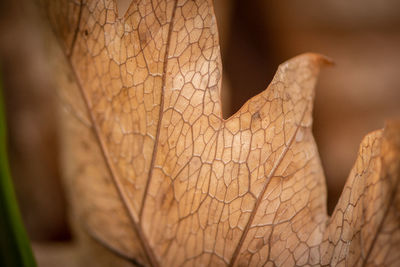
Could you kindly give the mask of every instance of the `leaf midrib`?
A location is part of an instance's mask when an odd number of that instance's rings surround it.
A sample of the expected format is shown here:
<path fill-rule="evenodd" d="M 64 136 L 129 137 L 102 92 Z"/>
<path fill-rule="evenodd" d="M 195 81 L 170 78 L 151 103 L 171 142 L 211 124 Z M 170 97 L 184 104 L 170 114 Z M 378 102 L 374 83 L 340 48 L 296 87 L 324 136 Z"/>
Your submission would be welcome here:
<path fill-rule="evenodd" d="M 288 144 L 280 156 L 271 170 L 269 174 L 266 178 L 267 181 L 264 186 L 250 215 L 250 217 L 242 233 L 240 240 L 233 253 L 230 261 L 228 265 L 230 267 L 234 266 L 238 257 L 243 244 L 248 232 L 249 231 L 261 202 L 270 182 L 276 171 L 282 162 L 282 161 L 289 149 L 292 145 L 298 131 L 301 126 L 301 122 L 302 122 L 306 113 L 308 105 L 304 110 L 300 120 L 297 126 L 295 131 L 291 137 Z"/>
<path fill-rule="evenodd" d="M 157 125 L 156 134 L 153 148 L 151 160 L 148 177 L 147 176 L 146 184 L 142 199 L 141 206 L 139 213 L 139 222 L 141 225 L 143 213 L 151 180 L 152 180 L 154 167 L 157 154 L 159 137 L 161 130 L 161 125 L 163 117 L 164 112 L 164 90 L 166 83 L 166 79 L 168 63 L 169 51 L 172 32 L 174 19 L 175 19 L 175 15 L 177 6 L 177 0 L 175 0 L 169 25 L 164 57 L 163 66 L 162 80 L 161 87 L 160 102 L 159 113 Z"/>
<path fill-rule="evenodd" d="M 86 93 L 71 61 L 80 26 L 81 16 L 84 3 L 81 2 L 78 18 L 77 28 L 74 34 L 73 40 L 71 47 L 70 54 L 66 53 L 67 61 L 71 69 L 83 98 L 91 121 L 96 138 L 102 151 L 102 155 L 109 170 L 113 181 L 128 213 L 140 242 L 145 253 L 145 256 L 150 264 L 151 265 L 156 267 L 160 265 L 149 244 L 140 225 L 142 212 L 144 208 L 144 204 L 152 175 L 152 171 L 154 168 L 156 153 L 160 131 L 161 123 L 163 112 L 164 90 L 166 82 L 166 74 L 171 36 L 175 14 L 177 6 L 177 0 L 175 0 L 172 12 L 171 20 L 169 23 L 168 36 L 165 51 L 161 89 L 162 89 L 160 103 L 160 108 L 159 117 L 151 164 L 139 215 L 139 222 L 136 221 L 134 215 L 134 209 L 127 195 L 111 160 L 110 155 L 101 135 L 101 130 L 96 122 L 90 106 L 89 97 Z M 134 1 L 130 4 L 133 5 Z"/>
<path fill-rule="evenodd" d="M 380 233 L 387 218 L 391 207 L 392 206 L 394 201 L 397 194 L 398 188 L 400 184 L 400 179 L 396 179 L 396 184 L 395 182 L 394 188 L 390 196 L 390 199 L 386 208 L 382 219 L 377 229 L 375 236 L 374 236 L 365 258 L 362 265 L 363 267 L 367 265 L 368 261 L 369 258 L 376 243 L 377 238 Z"/>

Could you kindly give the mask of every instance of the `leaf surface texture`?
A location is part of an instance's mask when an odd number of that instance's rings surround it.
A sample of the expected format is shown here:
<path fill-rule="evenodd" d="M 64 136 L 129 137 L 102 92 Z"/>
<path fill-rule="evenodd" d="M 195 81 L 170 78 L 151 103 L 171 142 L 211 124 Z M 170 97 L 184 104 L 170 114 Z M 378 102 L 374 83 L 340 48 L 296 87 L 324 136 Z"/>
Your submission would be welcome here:
<path fill-rule="evenodd" d="M 222 70 L 216 21 L 211 1 L 133 1 L 126 13 L 118 16 L 115 0 L 88 1 L 48 1 L 47 6 L 53 27 L 58 35 L 69 63 L 71 71 L 69 86 L 62 86 L 60 94 L 65 107 L 62 119 L 67 183 L 74 212 L 92 236 L 117 253 L 144 265 L 163 266 L 264 266 L 325 265 L 376 266 L 400 264 L 400 257 L 393 252 L 400 248 L 400 200 L 397 193 L 399 185 L 399 125 L 393 122 L 386 129 L 369 134 L 362 142 L 357 160 L 332 217 L 327 216 L 325 181 L 316 146 L 311 131 L 314 88 L 320 68 L 330 60 L 315 54 L 303 54 L 280 65 L 272 81 L 266 90 L 251 99 L 235 114 L 227 119 L 222 119 L 220 94 Z"/>

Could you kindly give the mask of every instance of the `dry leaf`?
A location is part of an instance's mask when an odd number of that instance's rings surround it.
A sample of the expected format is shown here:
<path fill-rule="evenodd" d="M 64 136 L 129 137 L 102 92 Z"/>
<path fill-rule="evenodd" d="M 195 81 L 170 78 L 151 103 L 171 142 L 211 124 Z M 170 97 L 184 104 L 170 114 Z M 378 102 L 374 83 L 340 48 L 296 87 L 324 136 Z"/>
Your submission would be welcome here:
<path fill-rule="evenodd" d="M 134 1 L 124 16 L 118 17 L 115 1 L 88 1 L 82 3 L 49 1 L 48 8 L 54 28 L 60 37 L 71 68 L 73 84 L 65 79 L 60 93 L 65 111 L 62 119 L 66 181 L 74 214 L 94 238 L 122 256 L 143 265 L 170 266 L 325 265 L 399 265 L 400 257 L 396 252 L 400 247 L 400 196 L 396 193 L 399 186 L 400 125 L 392 122 L 385 131 L 377 131 L 367 136 L 361 144 L 359 156 L 332 217 L 327 216 L 325 181 L 311 129 L 314 88 L 319 69 L 328 60 L 316 54 L 304 54 L 282 64 L 268 88 L 247 102 L 235 115 L 225 120 L 221 116 L 220 90 L 222 74 L 216 22 L 211 1 Z M 100 261 L 94 256 L 93 263 Z"/>

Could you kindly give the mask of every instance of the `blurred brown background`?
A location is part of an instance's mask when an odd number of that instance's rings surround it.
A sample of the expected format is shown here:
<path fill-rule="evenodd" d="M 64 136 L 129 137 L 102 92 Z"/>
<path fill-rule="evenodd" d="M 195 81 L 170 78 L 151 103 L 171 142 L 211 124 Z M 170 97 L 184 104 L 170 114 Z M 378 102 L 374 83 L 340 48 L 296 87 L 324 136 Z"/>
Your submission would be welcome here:
<path fill-rule="evenodd" d="M 248 99 L 266 88 L 278 65 L 289 58 L 304 52 L 318 52 L 333 58 L 337 65 L 323 70 L 317 89 L 314 117 L 314 130 L 327 180 L 329 211 L 333 209 L 356 156 L 360 140 L 369 132 L 383 127 L 385 118 L 400 117 L 400 2 L 395 0 L 380 1 L 368 0 L 337 0 L 321 1 L 315 0 L 265 1 L 215 0 L 216 12 L 219 25 L 224 72 L 223 91 L 224 117 L 231 115 Z M 67 208 L 62 189 L 58 159 L 56 96 L 47 52 L 49 48 L 43 33 L 48 30 L 36 3 L 28 0 L 1 0 L 0 5 L 0 62 L 5 92 L 8 121 L 10 162 L 23 217 L 30 236 L 35 241 L 61 241 L 70 239 L 66 213 Z M 122 11 L 129 0 L 119 0 Z"/>

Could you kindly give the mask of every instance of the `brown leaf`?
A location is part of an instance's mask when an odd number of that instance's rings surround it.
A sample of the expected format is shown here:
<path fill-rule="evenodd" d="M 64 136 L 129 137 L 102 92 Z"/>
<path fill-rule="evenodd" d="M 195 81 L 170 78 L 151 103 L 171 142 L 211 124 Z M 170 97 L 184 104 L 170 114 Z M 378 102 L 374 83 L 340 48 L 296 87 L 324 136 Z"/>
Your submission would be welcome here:
<path fill-rule="evenodd" d="M 268 88 L 247 102 L 236 114 L 225 120 L 221 116 L 220 90 L 222 74 L 216 22 L 211 1 L 133 1 L 125 15 L 118 17 L 114 0 L 88 1 L 76 4 L 66 1 L 61 4 L 49 1 L 50 17 L 63 44 L 76 84 L 64 80 L 60 93 L 65 107 L 62 119 L 66 181 L 74 213 L 92 236 L 117 253 L 140 264 L 157 266 L 206 265 L 218 266 L 293 265 L 398 265 L 400 260 L 395 252 L 400 246 L 400 199 L 396 193 L 399 186 L 400 126 L 392 122 L 385 131 L 377 131 L 367 136 L 362 143 L 359 155 L 333 216 L 329 218 L 326 211 L 326 193 L 324 176 L 311 130 L 314 89 L 320 66 L 330 61 L 316 54 L 304 54 L 282 64 Z"/>

